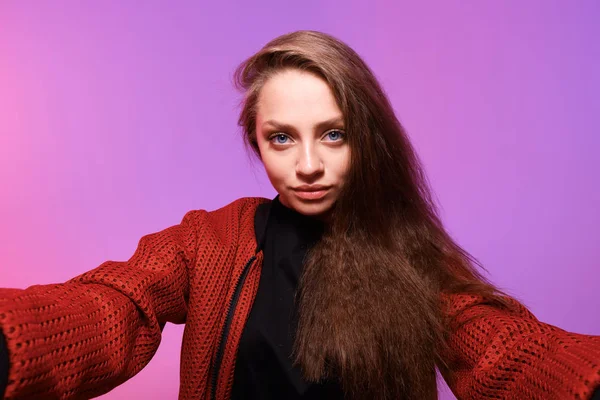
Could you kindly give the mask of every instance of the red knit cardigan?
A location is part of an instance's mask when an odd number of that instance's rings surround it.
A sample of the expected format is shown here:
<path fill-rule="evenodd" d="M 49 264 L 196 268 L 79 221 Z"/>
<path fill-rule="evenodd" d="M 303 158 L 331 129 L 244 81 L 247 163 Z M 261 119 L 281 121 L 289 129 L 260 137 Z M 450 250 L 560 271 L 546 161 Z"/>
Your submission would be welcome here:
<path fill-rule="evenodd" d="M 162 329 L 167 322 L 186 324 L 182 343 L 180 399 L 225 399 L 230 396 L 238 344 L 258 286 L 263 254 L 258 252 L 253 222 L 256 207 L 267 199 L 243 198 L 213 212 L 199 210 L 187 212 L 181 223 L 159 232 L 142 237 L 133 256 L 126 262 L 109 261 L 63 284 L 39 285 L 22 290 L 0 288 L 0 328 L 6 336 L 10 365 L 6 399 L 27 398 L 89 398 L 105 393 L 134 375 L 150 361 L 160 342 Z M 443 376 L 458 399 L 586 399 L 600 382 L 600 337 L 570 333 L 539 321 L 524 306 L 518 305 L 519 312 L 509 313 L 484 304 L 481 298 L 470 295 L 447 295 L 442 299 L 446 312 L 457 316 L 458 322 L 472 319 L 451 333 L 451 353 L 448 359 L 451 369 Z"/>

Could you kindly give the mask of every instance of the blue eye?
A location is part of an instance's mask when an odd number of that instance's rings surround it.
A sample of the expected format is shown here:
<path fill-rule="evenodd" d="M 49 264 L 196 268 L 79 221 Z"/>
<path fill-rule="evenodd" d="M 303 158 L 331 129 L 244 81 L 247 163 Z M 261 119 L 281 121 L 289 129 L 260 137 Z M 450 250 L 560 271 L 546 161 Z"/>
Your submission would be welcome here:
<path fill-rule="evenodd" d="M 277 134 L 272 137 L 271 140 L 276 140 L 274 141 L 278 144 L 284 144 L 286 143 L 288 138 L 286 135 L 282 134 Z"/>
<path fill-rule="evenodd" d="M 329 132 L 328 131 L 327 136 L 328 138 L 333 141 L 337 141 L 341 139 L 342 138 L 344 134 L 342 131 L 337 130 L 333 130 Z"/>

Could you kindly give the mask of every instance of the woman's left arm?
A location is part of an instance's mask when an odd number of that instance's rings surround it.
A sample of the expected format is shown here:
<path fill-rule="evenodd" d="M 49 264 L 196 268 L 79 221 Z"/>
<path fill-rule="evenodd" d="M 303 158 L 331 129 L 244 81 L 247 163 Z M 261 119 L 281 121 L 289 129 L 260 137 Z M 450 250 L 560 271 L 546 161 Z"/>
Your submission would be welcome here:
<path fill-rule="evenodd" d="M 447 367 L 440 366 L 440 370 L 453 393 L 460 399 L 508 398 L 513 399 L 591 399 L 594 392 L 600 385 L 600 337 L 567 332 L 557 327 L 541 322 L 528 310 L 514 299 L 509 299 L 515 309 L 511 311 L 489 304 L 480 296 L 465 294 L 444 294 L 443 301 L 445 311 L 453 320 L 449 336 L 449 351 L 445 359 Z"/>

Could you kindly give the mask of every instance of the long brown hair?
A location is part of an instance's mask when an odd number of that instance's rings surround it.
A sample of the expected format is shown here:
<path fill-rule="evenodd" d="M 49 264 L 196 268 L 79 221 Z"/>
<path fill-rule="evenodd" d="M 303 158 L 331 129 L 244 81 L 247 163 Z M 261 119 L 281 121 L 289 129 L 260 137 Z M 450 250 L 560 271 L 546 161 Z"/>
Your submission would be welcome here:
<path fill-rule="evenodd" d="M 256 141 L 256 116 L 259 93 L 266 80 L 285 69 L 293 68 L 313 73 L 328 83 L 344 116 L 346 136 L 351 150 L 351 161 L 346 183 L 336 202 L 330 223 L 321 240 L 313 248 L 306 259 L 297 297 L 300 313 L 294 348 L 295 362 L 299 364 L 307 380 L 338 379 L 349 398 L 395 399 L 401 398 L 420 399 L 436 398 L 436 366 L 443 368 L 449 322 L 444 315 L 440 299 L 441 292 L 469 292 L 482 295 L 492 303 L 506 305 L 501 294 L 479 273 L 477 261 L 455 243 L 443 228 L 422 166 L 407 136 L 374 74 L 356 52 L 339 40 L 329 35 L 313 31 L 299 31 L 277 37 L 240 65 L 235 74 L 235 82 L 244 95 L 239 121 L 247 144 L 260 157 Z"/>

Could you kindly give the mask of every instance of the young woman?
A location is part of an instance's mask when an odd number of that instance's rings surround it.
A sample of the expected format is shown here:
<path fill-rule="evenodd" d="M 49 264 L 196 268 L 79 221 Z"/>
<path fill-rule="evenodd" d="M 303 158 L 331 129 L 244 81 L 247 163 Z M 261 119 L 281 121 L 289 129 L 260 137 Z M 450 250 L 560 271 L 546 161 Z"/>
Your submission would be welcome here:
<path fill-rule="evenodd" d="M 240 66 L 235 77 L 245 96 L 239 121 L 250 149 L 260 158 L 278 195 L 275 199 L 243 198 L 215 211 L 188 211 L 180 224 L 142 238 L 134 255 L 126 262 L 109 261 L 63 284 L 0 290 L 0 329 L 6 338 L 5 366 L 6 398 L 88 398 L 102 394 L 133 376 L 150 361 L 160 342 L 162 328 L 168 322 L 186 324 L 182 345 L 180 399 L 365 399 L 436 399 L 436 366 L 459 399 L 507 398 L 588 399 L 600 382 L 600 337 L 573 334 L 537 320 L 527 309 L 489 284 L 478 272 L 476 262 L 450 238 L 439 220 L 421 165 L 378 82 L 360 57 L 351 48 L 329 35 L 304 30 L 276 38 Z"/>

